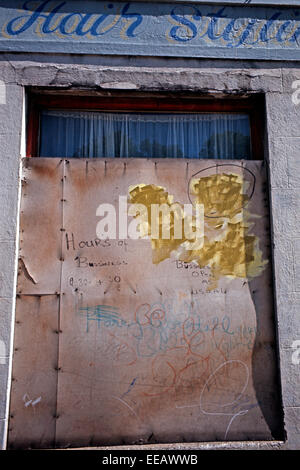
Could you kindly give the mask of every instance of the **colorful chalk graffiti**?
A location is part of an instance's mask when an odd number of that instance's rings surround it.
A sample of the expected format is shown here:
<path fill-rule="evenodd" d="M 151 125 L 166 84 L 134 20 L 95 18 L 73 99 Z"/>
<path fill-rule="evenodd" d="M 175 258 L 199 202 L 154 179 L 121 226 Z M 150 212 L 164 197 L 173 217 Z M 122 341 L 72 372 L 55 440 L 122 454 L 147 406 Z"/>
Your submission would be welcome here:
<path fill-rule="evenodd" d="M 99 305 L 92 307 L 80 307 L 77 314 L 80 319 L 86 317 L 87 325 L 87 333 L 91 333 L 89 329 L 89 321 L 96 321 L 101 354 L 101 361 L 105 363 L 110 362 L 112 368 L 128 368 L 129 373 L 135 365 L 143 363 L 144 374 L 133 378 L 120 398 L 128 405 L 124 398 L 128 395 L 148 399 L 159 398 L 166 395 L 173 396 L 176 409 L 198 408 L 203 414 L 214 415 L 224 415 L 230 417 L 224 438 L 226 439 L 232 422 L 236 417 L 247 413 L 259 404 L 248 397 L 246 391 L 249 380 L 249 369 L 247 363 L 235 358 L 238 352 L 238 357 L 247 358 L 251 353 L 257 332 L 255 326 L 238 325 L 233 328 L 229 316 L 206 318 L 201 318 L 201 305 L 195 303 L 192 309 L 190 304 L 183 303 L 177 307 L 182 313 L 180 321 L 175 319 L 174 304 L 171 299 L 165 303 L 157 302 L 151 305 L 146 303 L 138 305 L 131 315 L 132 322 L 125 321 L 122 317 L 127 316 L 116 307 L 107 305 Z M 238 383 L 240 389 L 235 389 Z M 133 407 L 131 412 L 136 414 Z"/>

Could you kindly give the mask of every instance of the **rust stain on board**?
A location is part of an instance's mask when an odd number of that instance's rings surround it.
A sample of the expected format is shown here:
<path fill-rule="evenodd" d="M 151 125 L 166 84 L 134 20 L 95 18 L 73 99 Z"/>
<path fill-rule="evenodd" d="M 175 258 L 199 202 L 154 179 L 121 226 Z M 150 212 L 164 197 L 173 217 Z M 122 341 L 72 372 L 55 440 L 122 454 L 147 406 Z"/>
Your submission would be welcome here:
<path fill-rule="evenodd" d="M 32 171 L 33 170 L 36 175 L 40 178 L 44 178 L 50 180 L 51 180 L 55 179 L 56 175 L 59 170 L 59 167 L 64 165 L 64 160 L 60 160 L 56 159 L 55 160 L 51 159 L 54 164 L 45 164 L 45 159 L 41 158 L 37 158 L 39 159 L 26 159 L 24 162 L 24 168 L 30 171 Z"/>

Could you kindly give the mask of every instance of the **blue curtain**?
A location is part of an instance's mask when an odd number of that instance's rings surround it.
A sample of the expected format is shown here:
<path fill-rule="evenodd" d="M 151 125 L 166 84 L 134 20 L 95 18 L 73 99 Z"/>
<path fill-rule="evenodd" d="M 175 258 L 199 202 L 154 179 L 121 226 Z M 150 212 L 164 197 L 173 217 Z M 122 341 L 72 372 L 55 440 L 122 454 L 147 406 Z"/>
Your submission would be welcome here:
<path fill-rule="evenodd" d="M 248 115 L 244 114 L 226 113 L 171 114 L 87 112 L 75 111 L 49 111 L 42 112 L 41 118 L 40 151 L 40 157 L 115 158 L 139 157 L 146 158 L 209 158 L 232 159 L 249 159 L 251 154 L 250 137 L 250 127 Z"/>

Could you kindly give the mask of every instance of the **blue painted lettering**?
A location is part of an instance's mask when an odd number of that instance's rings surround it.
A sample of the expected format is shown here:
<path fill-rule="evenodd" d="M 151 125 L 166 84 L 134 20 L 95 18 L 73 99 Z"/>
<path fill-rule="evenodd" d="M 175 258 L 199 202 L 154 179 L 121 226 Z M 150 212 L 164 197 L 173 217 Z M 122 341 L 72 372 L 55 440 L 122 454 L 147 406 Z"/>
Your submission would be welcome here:
<path fill-rule="evenodd" d="M 268 20 L 267 21 L 263 27 L 260 33 L 260 38 L 259 36 L 260 41 L 267 42 L 274 38 L 275 37 L 268 37 L 269 30 L 272 25 L 273 25 L 274 21 L 278 19 L 281 16 L 281 12 L 277 12 Z"/>
<path fill-rule="evenodd" d="M 171 12 L 171 18 L 176 21 L 180 25 L 173 26 L 170 31 L 170 36 L 175 40 L 182 42 L 190 41 L 192 39 L 196 37 L 197 33 L 197 28 L 193 22 L 188 19 L 183 15 L 183 16 L 176 14 L 176 6 Z M 194 8 L 194 13 L 191 17 L 196 20 L 201 20 L 201 14 L 198 9 Z"/>
<path fill-rule="evenodd" d="M 218 23 L 219 19 L 221 18 L 225 18 L 228 16 L 226 15 L 222 15 L 226 7 L 222 7 L 218 12 L 214 13 L 209 13 L 207 16 L 211 18 L 211 20 L 207 30 L 207 35 L 211 40 L 215 40 L 219 39 L 222 35 L 223 34 L 217 33 Z"/>
<path fill-rule="evenodd" d="M 136 36 L 135 31 L 138 26 L 142 23 L 143 19 L 142 15 L 137 13 L 128 13 L 129 8 L 131 3 L 127 3 L 123 8 L 121 14 L 123 18 L 128 19 L 132 19 L 137 18 L 131 24 L 128 28 L 126 33 L 128 37 L 134 37 Z"/>
<path fill-rule="evenodd" d="M 47 4 L 49 4 L 51 0 L 46 0 L 37 7 L 36 10 L 31 12 L 31 14 L 23 15 L 13 19 L 7 24 L 6 29 L 8 34 L 13 36 L 18 35 L 24 32 L 30 28 L 39 18 L 47 19 L 43 26 L 44 30 L 43 32 L 50 33 L 54 31 L 49 29 L 50 21 L 52 20 L 54 15 L 67 3 L 65 2 L 61 3 L 52 10 L 48 15 L 42 14 Z M 24 11 L 29 11 L 29 4 L 33 2 L 30 1 L 26 1 L 23 6 Z M 22 21 L 24 18 L 24 22 Z"/>

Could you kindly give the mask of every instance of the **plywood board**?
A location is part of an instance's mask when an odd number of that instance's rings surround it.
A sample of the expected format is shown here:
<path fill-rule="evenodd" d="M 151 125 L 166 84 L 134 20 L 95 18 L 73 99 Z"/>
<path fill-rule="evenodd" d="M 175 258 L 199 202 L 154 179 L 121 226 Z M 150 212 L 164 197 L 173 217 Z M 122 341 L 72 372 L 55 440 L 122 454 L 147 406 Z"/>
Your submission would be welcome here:
<path fill-rule="evenodd" d="M 64 209 L 65 235 L 62 283 L 62 331 L 60 347 L 60 371 L 58 385 L 58 404 L 57 441 L 62 445 L 114 444 L 140 442 L 166 442 L 233 439 L 272 439 L 271 430 L 277 428 L 276 404 L 271 395 L 276 391 L 275 374 L 275 357 L 272 349 L 274 336 L 271 285 L 269 256 L 268 209 L 263 188 L 265 173 L 261 162 L 219 162 L 218 168 L 213 161 L 155 161 L 131 160 L 91 161 L 73 160 L 67 165 L 64 191 L 66 202 Z M 165 246 L 154 250 L 150 240 L 110 240 L 103 242 L 96 240 L 97 208 L 100 203 L 111 203 L 118 209 L 119 195 L 129 196 L 129 188 L 135 185 L 160 186 L 182 204 L 193 202 L 190 187 L 192 179 L 224 174 L 242 176 L 247 200 L 240 209 L 232 202 L 243 224 L 250 224 L 249 232 L 253 233 L 253 253 L 249 247 L 248 261 L 238 266 L 231 265 L 231 258 L 239 248 L 236 232 L 231 233 L 233 246 L 227 254 L 229 243 L 213 256 L 222 264 L 212 269 L 214 259 L 208 257 L 209 266 L 201 266 L 195 261 L 183 262 L 179 255 L 179 249 L 172 250 Z M 213 219 L 207 212 L 206 225 L 220 221 L 222 215 L 230 223 L 230 215 L 216 213 Z M 217 191 L 212 197 L 218 197 L 218 211 L 224 195 Z M 259 370 L 260 364 L 268 362 L 268 370 Z M 246 228 L 242 234 L 243 244 L 249 235 Z M 227 189 L 220 184 L 220 191 Z"/>
<path fill-rule="evenodd" d="M 17 298 L 13 362 L 9 433 L 9 448 L 38 448 L 53 447 L 55 442 L 56 400 L 57 383 L 59 320 L 59 299 L 58 295 L 32 296 L 25 295 Z"/>
<path fill-rule="evenodd" d="M 24 165 L 22 181 L 22 198 L 21 203 L 20 238 L 18 281 L 18 293 L 27 294 L 54 293 L 60 290 L 62 223 L 64 161 L 57 159 L 48 159 L 39 158 L 35 159 L 27 159 Z"/>
<path fill-rule="evenodd" d="M 57 392 L 55 434 L 56 446 L 72 446 L 226 440 L 271 439 L 278 437 L 281 428 L 279 395 L 277 386 L 269 227 L 269 211 L 266 193 L 266 177 L 263 162 L 211 160 L 77 159 L 66 160 L 62 178 L 60 159 L 43 159 L 42 168 L 55 168 L 55 188 L 50 198 L 58 211 L 52 233 L 62 233 L 59 269 L 53 242 L 50 266 L 56 266 L 51 275 L 47 274 L 48 262 L 40 263 L 34 274 L 42 281 L 43 289 L 47 289 L 47 279 L 53 277 L 58 279 L 60 298 Z M 119 221 L 120 195 L 128 203 L 142 203 L 148 207 L 153 202 L 188 204 L 195 210 L 196 204 L 204 203 L 204 238 L 202 246 L 187 249 L 186 238 L 168 240 L 145 238 L 132 239 L 124 234 L 124 223 Z M 100 204 L 112 204 L 116 215 L 116 236 L 110 233 L 107 239 L 99 239 L 96 228 L 101 218 L 98 211 Z M 28 205 L 32 219 L 43 226 L 43 210 L 34 202 Z M 126 215 L 129 230 L 135 219 Z M 27 256 L 29 263 L 35 254 L 32 247 Z M 33 164 L 31 178 L 38 180 Z M 31 333 L 25 332 L 29 342 Z"/>

